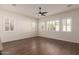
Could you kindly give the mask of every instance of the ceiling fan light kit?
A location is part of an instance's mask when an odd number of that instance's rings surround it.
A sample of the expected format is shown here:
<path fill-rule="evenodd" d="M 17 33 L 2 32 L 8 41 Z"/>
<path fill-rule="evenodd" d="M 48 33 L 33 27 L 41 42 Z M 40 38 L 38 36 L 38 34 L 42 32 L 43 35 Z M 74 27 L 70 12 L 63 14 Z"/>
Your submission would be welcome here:
<path fill-rule="evenodd" d="M 49 12 L 45 12 L 41 11 L 42 9 L 43 8 L 39 7 L 39 11 L 38 14 L 40 14 L 42 16 L 47 16 L 45 15 Z"/>

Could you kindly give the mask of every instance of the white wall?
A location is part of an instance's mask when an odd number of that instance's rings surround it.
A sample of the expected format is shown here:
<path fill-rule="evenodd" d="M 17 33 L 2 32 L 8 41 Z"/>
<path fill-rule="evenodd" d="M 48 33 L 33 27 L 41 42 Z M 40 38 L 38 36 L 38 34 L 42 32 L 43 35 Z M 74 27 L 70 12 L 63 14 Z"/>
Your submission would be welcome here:
<path fill-rule="evenodd" d="M 36 28 L 32 28 L 32 22 L 35 21 L 33 22 L 38 22 L 37 20 L 30 18 L 26 17 L 26 16 L 11 12 L 7 11 L 4 11 L 0 10 L 0 37 L 2 42 L 5 42 L 17 40 L 25 38 L 32 37 L 36 36 L 38 33 L 38 36 L 48 37 L 49 38 L 53 38 L 66 41 L 74 42 L 79 43 L 79 25 L 78 27 L 79 23 L 79 9 L 75 10 L 73 10 L 71 11 L 65 12 L 55 15 L 50 16 L 39 20 L 39 22 L 40 24 L 40 22 L 44 21 L 45 22 L 49 20 L 53 20 L 59 18 L 60 20 L 66 17 L 72 17 L 72 32 L 65 32 L 59 31 L 61 32 L 49 31 L 45 30 L 41 31 L 40 27 L 39 29 L 39 33 L 37 30 L 37 26 Z M 4 31 L 4 21 L 6 17 L 8 17 L 12 20 L 14 20 L 14 31 Z M 39 25 L 38 23 L 39 27 L 41 25 Z M 46 30 L 46 27 L 45 28 Z"/>
<path fill-rule="evenodd" d="M 71 17 L 72 19 L 72 32 L 68 32 L 58 31 L 60 32 L 51 31 L 43 30 L 45 31 L 41 31 L 40 32 L 41 28 L 39 28 L 39 36 L 48 37 L 49 38 L 53 38 L 66 41 L 74 42 L 79 43 L 79 9 L 75 9 L 75 10 L 65 12 L 58 14 L 47 17 L 39 20 L 39 24 L 41 22 L 46 22 L 47 20 L 51 20 L 60 19 L 61 22 L 61 19 L 68 17 Z M 61 25 L 60 24 L 60 26 L 61 26 Z M 39 27 L 40 27 L 40 26 L 39 25 Z M 45 28 L 46 28 L 46 27 L 45 26 Z"/>
<path fill-rule="evenodd" d="M 31 18 L 26 17 L 26 16 L 15 13 L 7 11 L 4 11 L 0 10 L 0 37 L 2 42 L 5 42 L 17 40 L 25 38 L 32 37 L 36 36 L 36 26 L 34 29 L 32 26 L 32 22 L 36 22 L 36 20 Z M 11 18 L 9 19 L 14 21 L 14 30 L 12 31 L 6 31 L 4 30 L 5 26 L 4 24 L 5 18 Z"/>

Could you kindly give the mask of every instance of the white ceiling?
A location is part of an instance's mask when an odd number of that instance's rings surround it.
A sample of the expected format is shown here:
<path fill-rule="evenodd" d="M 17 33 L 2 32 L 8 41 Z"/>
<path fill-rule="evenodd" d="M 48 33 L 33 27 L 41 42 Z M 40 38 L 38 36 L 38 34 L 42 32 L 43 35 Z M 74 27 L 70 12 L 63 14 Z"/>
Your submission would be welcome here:
<path fill-rule="evenodd" d="M 42 11 L 47 11 L 48 12 L 47 16 L 51 15 L 62 12 L 67 11 L 72 9 L 79 8 L 79 4 L 74 4 L 73 6 L 73 3 L 71 7 L 67 7 L 67 4 L 16 4 L 16 6 L 12 6 L 11 4 L 0 4 L 0 8 L 3 9 L 14 12 L 18 13 L 31 17 L 36 18 L 40 18 L 45 16 L 38 16 L 38 14 L 37 14 L 39 10 L 38 7 L 42 7 Z"/>

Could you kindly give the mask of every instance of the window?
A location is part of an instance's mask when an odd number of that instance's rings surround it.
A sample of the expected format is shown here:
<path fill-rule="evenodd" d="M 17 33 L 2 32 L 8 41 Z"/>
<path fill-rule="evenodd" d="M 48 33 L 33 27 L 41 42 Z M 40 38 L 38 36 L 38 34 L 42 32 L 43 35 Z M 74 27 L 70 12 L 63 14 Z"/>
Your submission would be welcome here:
<path fill-rule="evenodd" d="M 32 30 L 35 31 L 36 26 L 36 22 L 34 21 L 32 21 Z"/>
<path fill-rule="evenodd" d="M 50 22 L 48 20 L 47 23 L 47 30 L 51 29 L 49 27 Z"/>
<path fill-rule="evenodd" d="M 45 22 L 40 22 L 39 26 L 40 24 L 40 29 L 41 31 L 45 31 Z"/>
<path fill-rule="evenodd" d="M 59 20 L 53 20 L 51 21 L 47 21 L 47 30 L 49 31 L 53 31 L 51 30 L 55 31 L 59 31 Z"/>
<path fill-rule="evenodd" d="M 5 22 L 4 28 L 5 26 L 5 31 L 13 31 L 14 29 L 14 20 L 9 18 L 5 18 L 4 22 Z"/>
<path fill-rule="evenodd" d="M 54 19 L 53 21 L 53 30 L 55 30 L 55 24 L 56 26 Z"/>
<path fill-rule="evenodd" d="M 67 20 L 67 31 L 71 31 L 71 19 L 69 17 Z"/>
<path fill-rule="evenodd" d="M 63 27 L 62 27 L 64 32 L 70 32 L 71 30 L 71 18 L 66 18 L 68 19 L 63 19 L 62 21 Z"/>
<path fill-rule="evenodd" d="M 60 23 L 59 25 L 59 20 L 57 20 L 56 19 L 55 24 L 56 29 L 54 30 L 59 31 L 59 27 Z"/>
<path fill-rule="evenodd" d="M 63 28 L 62 26 L 64 32 L 65 30 L 66 32 L 66 19 L 63 19 L 62 22 L 63 26 L 62 24 Z"/>
<path fill-rule="evenodd" d="M 66 18 L 62 19 L 61 23 L 60 20 L 56 19 L 58 20 L 50 20 L 45 23 L 46 22 L 41 22 L 40 27 L 41 25 L 41 30 L 44 31 L 45 31 L 46 28 L 48 32 L 49 31 L 54 31 L 58 32 L 62 29 L 63 32 L 71 32 L 72 28 L 71 29 L 72 25 L 72 19 L 70 18 Z M 61 24 L 61 28 L 60 30 L 60 26 Z"/>
<path fill-rule="evenodd" d="M 47 30 L 51 31 L 52 29 L 53 31 L 53 21 L 47 21 Z"/>
<path fill-rule="evenodd" d="M 35 28 L 36 27 L 36 23 L 34 22 L 32 22 L 32 28 Z"/>

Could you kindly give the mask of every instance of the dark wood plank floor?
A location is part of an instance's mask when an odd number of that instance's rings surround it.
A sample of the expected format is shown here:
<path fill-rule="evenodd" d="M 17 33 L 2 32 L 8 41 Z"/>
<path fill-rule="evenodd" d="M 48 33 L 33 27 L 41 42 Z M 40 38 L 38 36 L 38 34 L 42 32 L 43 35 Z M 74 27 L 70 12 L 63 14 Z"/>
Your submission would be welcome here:
<path fill-rule="evenodd" d="M 5 43 L 3 44 L 4 50 L 2 51 L 7 52 L 8 52 L 14 55 L 79 55 L 79 44 L 68 42 L 58 40 L 46 38 L 40 37 L 34 37 L 32 38 L 24 39 L 11 42 Z"/>

